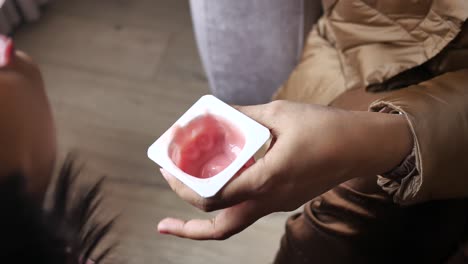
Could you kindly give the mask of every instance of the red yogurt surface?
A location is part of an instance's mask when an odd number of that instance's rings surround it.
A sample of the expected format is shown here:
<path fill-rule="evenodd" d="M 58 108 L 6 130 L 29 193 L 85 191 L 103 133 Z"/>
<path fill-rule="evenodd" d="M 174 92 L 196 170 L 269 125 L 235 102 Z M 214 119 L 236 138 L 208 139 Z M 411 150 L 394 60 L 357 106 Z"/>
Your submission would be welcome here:
<path fill-rule="evenodd" d="M 223 118 L 208 113 L 196 118 L 183 127 L 176 127 L 174 134 L 173 139 L 169 147 L 169 155 L 173 162 L 183 171 L 188 174 L 198 178 L 209 178 L 216 175 L 230 165 L 237 157 L 245 145 L 245 137 L 238 128 Z M 251 160 L 245 166 L 249 166 L 254 162 Z"/>

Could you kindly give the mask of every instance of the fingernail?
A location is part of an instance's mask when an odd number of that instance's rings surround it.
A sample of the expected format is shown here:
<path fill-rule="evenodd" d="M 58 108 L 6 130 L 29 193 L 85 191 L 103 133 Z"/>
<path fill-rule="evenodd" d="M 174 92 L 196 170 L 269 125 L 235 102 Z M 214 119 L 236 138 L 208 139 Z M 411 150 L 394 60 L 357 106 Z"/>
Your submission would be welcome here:
<path fill-rule="evenodd" d="M 169 234 L 168 230 L 168 226 L 163 222 L 160 222 L 157 227 L 158 232 L 162 234 Z"/>

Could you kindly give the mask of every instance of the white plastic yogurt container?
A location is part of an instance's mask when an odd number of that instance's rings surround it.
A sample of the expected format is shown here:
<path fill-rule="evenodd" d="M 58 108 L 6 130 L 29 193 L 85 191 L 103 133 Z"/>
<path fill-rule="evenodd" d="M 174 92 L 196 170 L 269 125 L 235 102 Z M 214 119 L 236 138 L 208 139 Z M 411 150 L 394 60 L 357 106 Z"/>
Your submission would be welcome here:
<path fill-rule="evenodd" d="M 149 158 L 201 196 L 206 198 L 214 196 L 242 168 L 267 141 L 270 137 L 270 130 L 212 95 L 204 95 L 191 107 L 159 138 L 150 146 L 147 153 Z"/>

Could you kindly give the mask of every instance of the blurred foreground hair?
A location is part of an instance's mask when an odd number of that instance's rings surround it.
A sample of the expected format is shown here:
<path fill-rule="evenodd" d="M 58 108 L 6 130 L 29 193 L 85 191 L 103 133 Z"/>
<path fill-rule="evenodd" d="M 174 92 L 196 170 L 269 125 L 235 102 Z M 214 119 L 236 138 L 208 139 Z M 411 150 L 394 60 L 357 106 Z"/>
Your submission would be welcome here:
<path fill-rule="evenodd" d="M 102 263 L 113 247 L 106 248 L 97 256 L 93 254 L 98 245 L 113 226 L 114 220 L 101 224 L 90 221 L 102 199 L 100 194 L 103 178 L 86 190 L 78 193 L 75 204 L 71 202 L 71 186 L 75 181 L 80 171 L 75 168 L 74 158 L 69 155 L 60 169 L 53 196 L 51 209 L 45 210 L 42 205 L 28 197 L 25 190 L 26 178 L 22 173 L 12 173 L 0 182 L 0 263 L 63 264 L 87 264 L 92 254 L 95 256 L 94 263 Z"/>

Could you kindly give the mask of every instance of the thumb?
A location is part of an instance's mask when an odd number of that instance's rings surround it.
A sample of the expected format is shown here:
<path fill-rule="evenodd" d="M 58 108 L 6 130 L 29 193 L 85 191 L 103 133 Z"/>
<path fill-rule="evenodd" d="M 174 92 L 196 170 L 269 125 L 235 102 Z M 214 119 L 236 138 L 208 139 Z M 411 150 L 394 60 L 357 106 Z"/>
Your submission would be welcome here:
<path fill-rule="evenodd" d="M 244 170 L 221 189 L 216 195 L 216 199 L 217 203 L 214 201 L 214 209 L 216 210 L 229 207 L 249 199 L 252 199 L 259 195 L 258 190 L 264 185 L 262 180 L 268 178 L 269 168 L 265 166 L 265 158 L 261 158 L 251 166 Z"/>
<path fill-rule="evenodd" d="M 265 155 L 265 156 L 259 159 L 251 166 L 241 172 L 238 176 L 234 178 L 216 195 L 219 200 L 224 202 L 223 207 L 226 207 L 248 199 L 254 199 L 264 195 L 264 191 L 269 191 L 265 188 L 270 178 L 282 172 L 285 165 L 284 155 L 287 151 L 288 147 L 286 142 L 282 140 L 275 140 L 270 146 L 270 150 Z"/>

